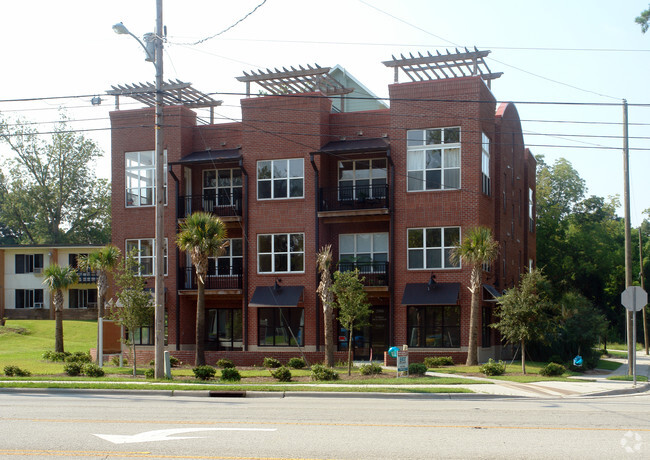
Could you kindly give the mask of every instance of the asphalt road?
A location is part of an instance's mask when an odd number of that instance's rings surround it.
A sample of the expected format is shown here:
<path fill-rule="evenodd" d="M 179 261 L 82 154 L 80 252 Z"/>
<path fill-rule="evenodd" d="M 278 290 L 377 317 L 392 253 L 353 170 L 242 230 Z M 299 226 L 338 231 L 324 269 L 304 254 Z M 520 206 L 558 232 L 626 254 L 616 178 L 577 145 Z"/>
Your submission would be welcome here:
<path fill-rule="evenodd" d="M 548 459 L 567 458 L 650 458 L 650 396 L 645 394 L 614 397 L 563 399 L 491 399 L 400 397 L 352 398 L 326 396 L 322 397 L 214 398 L 174 397 L 139 394 L 118 394 L 96 395 L 78 392 L 43 391 L 29 392 L 0 392 L 0 458 L 89 458 L 266 459 L 399 459 L 468 458 Z"/>

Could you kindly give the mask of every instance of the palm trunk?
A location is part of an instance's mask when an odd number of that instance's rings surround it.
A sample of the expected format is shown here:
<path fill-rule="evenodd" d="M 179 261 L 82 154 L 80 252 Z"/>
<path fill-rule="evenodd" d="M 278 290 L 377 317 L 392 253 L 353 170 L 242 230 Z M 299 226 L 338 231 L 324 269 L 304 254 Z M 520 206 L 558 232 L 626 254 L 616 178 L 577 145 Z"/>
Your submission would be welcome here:
<path fill-rule="evenodd" d="M 470 321 L 469 336 L 468 351 L 466 365 L 473 366 L 478 364 L 478 358 L 477 354 L 479 321 L 479 307 L 481 290 L 480 289 L 480 279 L 481 267 L 479 266 L 472 269 L 471 280 L 471 294 Z"/>
<path fill-rule="evenodd" d="M 63 294 L 61 290 L 57 290 L 54 296 L 55 316 L 55 352 L 64 352 L 63 331 Z"/>
<path fill-rule="evenodd" d="M 522 369 L 522 373 L 525 374 L 526 374 L 526 370 L 525 361 L 526 357 L 525 352 L 525 342 L 522 338 L 521 343 L 521 351 Z"/>
<path fill-rule="evenodd" d="M 205 365 L 205 353 L 204 355 L 205 344 L 204 340 L 205 334 L 204 324 L 205 320 L 205 305 L 204 282 L 204 278 L 205 274 L 199 275 L 197 273 L 197 300 L 196 323 L 196 341 L 195 364 L 196 366 Z"/>
<path fill-rule="evenodd" d="M 325 365 L 330 368 L 334 366 L 334 343 L 333 336 L 334 338 L 333 325 L 333 310 L 331 305 L 323 305 L 324 313 L 324 320 L 325 322 L 324 326 L 325 352 Z"/>

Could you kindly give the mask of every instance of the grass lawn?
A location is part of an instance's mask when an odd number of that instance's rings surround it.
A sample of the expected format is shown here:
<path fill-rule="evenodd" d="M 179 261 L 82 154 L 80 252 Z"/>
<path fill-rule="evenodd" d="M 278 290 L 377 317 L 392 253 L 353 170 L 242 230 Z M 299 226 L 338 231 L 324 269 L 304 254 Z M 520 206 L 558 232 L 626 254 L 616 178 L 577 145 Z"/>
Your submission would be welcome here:
<path fill-rule="evenodd" d="M 632 381 L 634 380 L 633 376 L 627 375 L 619 375 L 615 376 L 607 377 L 607 380 L 617 380 L 628 381 Z M 637 381 L 645 382 L 649 381 L 648 380 L 647 376 L 639 375 L 637 375 L 636 378 Z"/>

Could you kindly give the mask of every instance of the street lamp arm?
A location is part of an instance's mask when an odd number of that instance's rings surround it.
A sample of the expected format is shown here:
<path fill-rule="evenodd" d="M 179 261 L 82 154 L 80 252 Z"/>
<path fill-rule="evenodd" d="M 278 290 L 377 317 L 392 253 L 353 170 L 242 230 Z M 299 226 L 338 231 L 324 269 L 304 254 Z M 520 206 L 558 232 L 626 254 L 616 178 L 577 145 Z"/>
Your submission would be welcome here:
<path fill-rule="evenodd" d="M 127 29 L 122 22 L 120 22 L 112 26 L 113 31 L 117 34 L 127 34 L 134 38 L 142 47 L 146 54 L 147 58 L 146 60 L 151 62 L 155 62 L 155 56 L 152 54 L 150 49 L 135 35 Z"/>

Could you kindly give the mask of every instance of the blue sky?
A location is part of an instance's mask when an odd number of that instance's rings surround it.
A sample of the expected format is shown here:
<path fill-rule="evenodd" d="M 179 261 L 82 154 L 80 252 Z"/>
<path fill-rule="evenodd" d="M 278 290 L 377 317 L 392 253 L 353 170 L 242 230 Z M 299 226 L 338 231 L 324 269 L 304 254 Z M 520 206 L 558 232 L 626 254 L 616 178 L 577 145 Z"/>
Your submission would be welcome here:
<path fill-rule="evenodd" d="M 491 70 L 505 73 L 491 88 L 498 101 L 517 101 L 527 146 L 551 163 L 561 157 L 568 159 L 587 183 L 588 193 L 605 197 L 623 194 L 622 144 L 622 98 L 629 102 L 632 225 L 640 224 L 643 210 L 650 208 L 650 188 L 647 177 L 650 166 L 650 129 L 650 107 L 640 107 L 633 104 L 650 104 L 650 34 L 643 35 L 633 19 L 648 6 L 648 1 L 536 1 L 338 0 L 269 0 L 238 26 L 218 37 L 197 45 L 186 45 L 223 31 L 257 6 L 263 0 L 240 0 L 233 2 L 198 0 L 165 0 L 163 16 L 169 32 L 164 61 L 166 79 L 189 81 L 198 89 L 225 101 L 216 116 L 224 120 L 239 117 L 238 100 L 245 87 L 234 78 L 254 69 L 317 63 L 322 66 L 341 65 L 379 96 L 387 96 L 387 85 L 392 82 L 392 70 L 380 64 L 394 54 L 433 51 L 465 46 L 492 50 L 488 60 Z M 21 0 L 0 5 L 0 39 L 3 44 L 0 100 L 62 96 L 84 97 L 28 102 L 0 102 L 0 113 L 36 120 L 39 131 L 47 131 L 58 118 L 57 110 L 63 106 L 76 129 L 88 130 L 86 134 L 97 141 L 107 155 L 98 166 L 99 175 L 108 176 L 110 144 L 108 113 L 114 106 L 108 95 L 100 107 L 91 107 L 91 95 L 102 95 L 115 84 L 154 81 L 154 66 L 144 61 L 144 52 L 131 37 L 115 35 L 110 26 L 121 21 L 138 37 L 154 29 L 155 0 L 74 1 Z M 538 104 L 560 101 L 567 104 Z"/>

